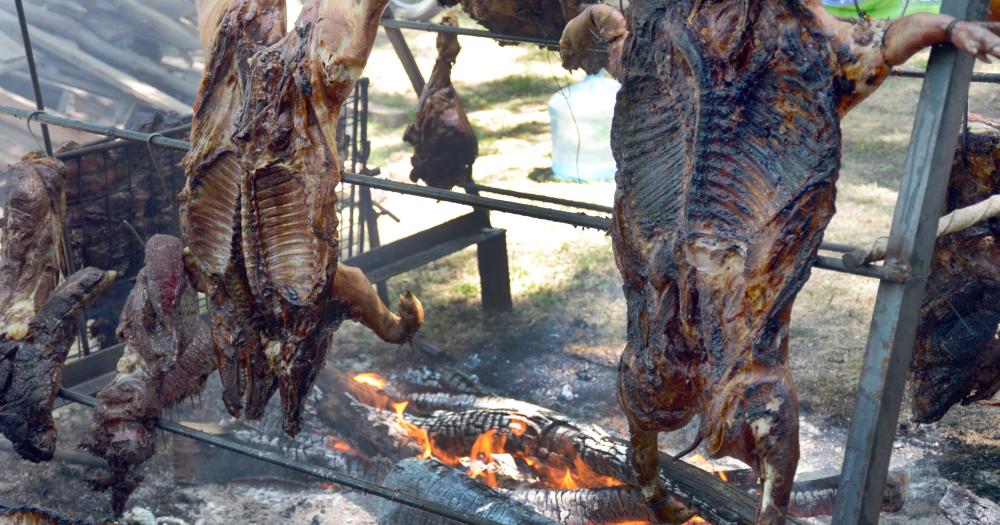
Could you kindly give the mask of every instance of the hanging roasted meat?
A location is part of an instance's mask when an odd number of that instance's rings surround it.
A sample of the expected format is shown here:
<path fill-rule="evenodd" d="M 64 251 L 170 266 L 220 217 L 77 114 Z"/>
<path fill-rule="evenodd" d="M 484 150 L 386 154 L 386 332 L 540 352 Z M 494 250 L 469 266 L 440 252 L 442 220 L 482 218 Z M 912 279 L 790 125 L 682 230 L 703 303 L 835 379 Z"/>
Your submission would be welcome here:
<path fill-rule="evenodd" d="M 940 237 L 937 241 L 925 298 L 923 303 L 911 371 L 913 421 L 922 423 L 938 421 L 953 405 L 991 398 L 1000 388 L 1000 341 L 997 337 L 1000 312 L 1000 220 L 991 219 L 964 230 Z M 970 115 L 969 133 L 961 139 L 950 179 L 946 212 L 976 204 L 1000 191 L 1000 123 Z"/>
<path fill-rule="evenodd" d="M 154 454 L 156 437 L 154 427 L 157 420 L 164 411 L 201 392 L 208 377 L 215 369 L 215 359 L 210 347 L 208 325 L 199 318 L 196 292 L 189 283 L 182 257 L 182 243 L 177 237 L 156 234 L 146 243 L 144 262 L 122 312 L 117 332 L 125 347 L 117 366 L 117 376 L 98 393 L 93 428 L 81 447 L 108 461 L 109 473 L 94 483 L 96 490 L 111 489 L 114 513 L 120 515 L 130 494 L 142 479 L 134 473 L 135 468 Z"/>
<path fill-rule="evenodd" d="M 8 191 L 2 226 L 2 247 L 0 263 L 0 429 L 21 456 L 34 462 L 51 460 L 55 451 L 56 431 L 51 412 L 61 381 L 63 364 L 78 332 L 78 314 L 114 281 L 115 273 L 89 268 L 81 270 L 53 289 L 59 274 L 65 206 L 65 169 L 60 161 L 32 152 L 11 168 L 7 175 Z"/>
<path fill-rule="evenodd" d="M 0 244 L 0 328 L 7 338 L 19 340 L 26 336 L 29 322 L 48 297 L 58 280 L 63 252 L 63 230 L 66 211 L 65 193 L 66 169 L 60 161 L 33 151 L 11 167 L 4 177 L 7 181 L 7 200 L 3 210 Z"/>
<path fill-rule="evenodd" d="M 70 348 L 78 333 L 80 312 L 113 282 L 116 274 L 89 267 L 75 273 L 53 290 L 47 300 L 28 321 L 22 339 L 12 339 L 9 333 L 0 337 L 0 430 L 13 444 L 15 450 L 24 458 L 36 462 L 50 460 L 54 454 L 56 442 L 56 431 L 51 411 L 60 386 L 63 366 Z"/>
<path fill-rule="evenodd" d="M 681 428 L 699 415 L 699 436 L 712 456 L 732 456 L 749 464 L 761 478 L 759 523 L 783 523 L 798 459 L 798 414 L 796 394 L 788 366 L 788 328 L 793 300 L 807 279 L 825 229 L 834 212 L 835 184 L 839 170 L 841 117 L 879 86 L 891 68 L 925 46 L 950 41 L 966 51 L 1000 57 L 998 27 L 962 21 L 949 29 L 950 16 L 916 15 L 889 22 L 839 20 L 827 14 L 819 0 L 725 2 L 632 0 L 625 18 L 607 5 L 587 9 L 563 36 L 563 62 L 571 67 L 595 35 L 611 36 L 610 49 L 621 56 L 613 67 L 622 82 L 612 132 L 612 146 L 619 168 L 612 235 L 616 261 L 624 279 L 628 309 L 627 342 L 619 368 L 619 395 L 631 432 L 631 459 L 645 497 L 663 522 L 685 521 L 689 513 L 669 497 L 658 475 L 657 434 Z"/>
<path fill-rule="evenodd" d="M 478 155 L 478 141 L 451 80 L 452 68 L 461 49 L 456 34 L 439 33 L 437 38 L 438 57 L 430 77 L 419 99 L 415 122 L 407 126 L 403 140 L 414 146 L 413 167 L 410 177 L 413 182 L 421 180 L 430 186 L 446 189 L 471 183 L 472 166 Z M 442 24 L 457 26 L 457 20 L 452 17 L 444 17 Z"/>
<path fill-rule="evenodd" d="M 382 304 L 367 278 L 357 269 L 339 264 L 336 201 L 341 165 L 336 156 L 336 124 L 340 109 L 361 73 L 373 45 L 380 18 L 388 0 L 310 0 L 305 3 L 294 30 L 286 34 L 284 0 L 200 0 L 202 35 L 215 35 L 205 40 L 208 63 L 193 113 L 192 149 L 184 160 L 189 179 L 181 196 L 182 228 L 197 286 L 208 295 L 213 344 L 224 389 L 224 400 L 230 412 L 258 419 L 276 389 L 280 390 L 286 431 L 293 435 L 300 430 L 302 403 L 323 364 L 330 335 L 345 318 L 360 321 L 388 342 L 406 342 L 422 324 L 423 312 L 418 300 L 408 293 L 400 298 L 400 319 Z"/>
<path fill-rule="evenodd" d="M 583 9 L 592 4 L 596 4 L 601 0 L 439 0 L 439 4 L 446 7 L 461 4 L 466 12 L 476 21 L 494 33 L 555 40 L 559 39 L 567 23 L 579 15 Z M 607 64 L 607 57 L 604 50 L 581 48 L 581 59 L 577 67 L 581 67 L 589 74 L 596 73 Z"/>

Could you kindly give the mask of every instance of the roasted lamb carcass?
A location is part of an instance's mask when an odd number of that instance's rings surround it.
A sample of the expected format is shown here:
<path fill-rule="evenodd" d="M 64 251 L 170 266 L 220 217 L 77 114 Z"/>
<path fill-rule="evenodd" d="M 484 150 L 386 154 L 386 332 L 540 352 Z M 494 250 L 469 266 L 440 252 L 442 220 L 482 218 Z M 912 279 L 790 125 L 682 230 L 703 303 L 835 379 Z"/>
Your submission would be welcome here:
<path fill-rule="evenodd" d="M 112 506 L 116 515 L 121 513 L 128 498 L 141 479 L 133 470 L 155 453 L 155 423 L 164 411 L 201 392 L 208 377 L 215 369 L 215 359 L 210 346 L 208 325 L 199 318 L 196 293 L 187 277 L 182 256 L 182 243 L 177 237 L 156 234 L 146 243 L 144 262 L 122 312 L 117 332 L 126 347 L 117 367 L 117 376 L 98 393 L 93 428 L 81 447 L 108 461 L 109 473 L 94 483 L 97 490 L 112 489 Z"/>
<path fill-rule="evenodd" d="M 461 101 L 451 81 L 452 68 L 461 49 L 456 34 L 439 33 L 437 40 L 438 57 L 430 77 L 419 99 L 415 122 L 408 126 L 404 135 L 404 140 L 414 146 L 413 167 L 410 177 L 413 182 L 422 180 L 429 186 L 447 189 L 471 183 L 472 166 L 478 155 L 478 141 L 466 115 Z M 442 23 L 457 26 L 457 20 L 446 16 Z"/>
<path fill-rule="evenodd" d="M 79 271 L 54 288 L 59 272 L 65 202 L 65 167 L 57 160 L 32 152 L 8 172 L 8 192 L 2 227 L 2 249 L 0 263 L 0 429 L 22 457 L 36 462 L 52 459 L 55 450 L 56 432 L 51 412 L 61 381 L 63 364 L 78 332 L 78 313 L 111 284 L 116 274 L 89 268 Z"/>
<path fill-rule="evenodd" d="M 953 405 L 991 398 L 1000 388 L 1000 340 L 996 337 L 1000 318 L 1000 221 L 992 219 L 963 230 L 940 237 L 937 241 L 925 298 L 922 306 L 911 373 L 913 421 L 924 423 L 938 421 Z M 997 193 L 1000 188 L 1000 123 L 972 116 L 968 134 L 960 142 L 961 151 L 956 156 L 949 184 L 946 212 L 973 205 Z"/>
<path fill-rule="evenodd" d="M 286 35 L 284 0 L 200 0 L 199 13 L 208 62 L 194 110 L 191 150 L 184 160 L 189 179 L 181 198 L 182 228 L 189 251 L 189 262 L 199 287 L 208 297 L 213 343 L 224 388 L 224 399 L 230 412 L 258 418 L 276 389 L 280 389 L 287 433 L 299 432 L 303 401 L 323 364 L 329 336 L 345 318 L 361 321 L 388 342 L 405 342 L 422 324 L 423 312 L 418 300 L 408 293 L 400 298 L 401 319 L 387 310 L 361 271 L 338 263 L 336 192 L 341 164 L 336 155 L 336 123 L 341 106 L 363 69 L 374 42 L 380 18 L 388 0 L 311 0 L 305 3 L 294 30 Z"/>
<path fill-rule="evenodd" d="M 461 4 L 466 12 L 476 21 L 494 33 L 548 39 L 559 39 L 568 21 L 574 19 L 589 5 L 598 3 L 598 0 L 439 0 L 439 4 L 446 7 Z M 588 47 L 580 49 L 581 57 L 578 65 L 591 75 L 607 65 L 606 52 Z"/>
<path fill-rule="evenodd" d="M 632 0 L 626 17 L 606 4 L 590 8 L 568 27 L 562 42 L 564 65 L 573 66 L 596 35 L 608 37 L 612 68 L 622 82 L 612 133 L 612 146 L 619 166 L 612 236 L 617 264 L 623 276 L 628 308 L 628 338 L 619 369 L 619 396 L 630 425 L 631 459 L 645 497 L 663 522 L 685 521 L 689 513 L 669 498 L 659 478 L 657 434 L 678 429 L 700 416 L 699 436 L 712 456 L 732 456 L 749 464 L 762 480 L 758 523 L 783 523 L 798 459 L 798 415 L 796 394 L 788 366 L 788 325 L 795 296 L 807 279 L 826 226 L 834 212 L 835 184 L 839 170 L 841 117 L 880 85 L 891 68 L 925 46 L 949 41 L 967 51 L 1000 57 L 999 27 L 966 22 L 949 27 L 951 16 L 914 15 L 891 22 L 841 21 L 827 14 L 818 0 L 730 2 Z"/>

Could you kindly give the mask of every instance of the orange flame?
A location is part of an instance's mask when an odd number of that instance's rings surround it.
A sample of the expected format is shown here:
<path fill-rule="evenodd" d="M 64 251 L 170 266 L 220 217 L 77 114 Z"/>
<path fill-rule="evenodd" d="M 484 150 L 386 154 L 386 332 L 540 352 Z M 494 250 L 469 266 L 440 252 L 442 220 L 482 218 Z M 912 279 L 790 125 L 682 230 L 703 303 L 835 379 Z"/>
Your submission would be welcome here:
<path fill-rule="evenodd" d="M 512 419 L 509 424 L 510 429 L 512 434 L 517 437 L 521 437 L 526 433 L 528 426 L 527 422 L 517 419 Z"/>
<path fill-rule="evenodd" d="M 327 438 L 329 448 L 334 451 L 350 454 L 357 454 L 357 451 L 351 445 L 346 442 L 339 439 L 332 435 Z"/>
<path fill-rule="evenodd" d="M 471 449 L 470 458 L 473 462 L 470 466 L 467 473 L 471 477 L 475 479 L 484 474 L 483 483 L 490 487 L 495 488 L 499 486 L 496 479 L 496 474 L 486 467 L 493 459 L 493 455 L 505 453 L 507 435 L 499 435 L 495 429 L 481 434 L 476 440 Z"/>
<path fill-rule="evenodd" d="M 689 520 L 684 523 L 683 525 L 691 525 L 707 523 L 705 520 L 698 516 L 695 516 Z"/>
<path fill-rule="evenodd" d="M 362 373 L 355 375 L 352 379 L 357 382 L 363 384 L 368 385 L 380 390 L 386 386 L 387 382 L 385 378 L 376 373 Z"/>

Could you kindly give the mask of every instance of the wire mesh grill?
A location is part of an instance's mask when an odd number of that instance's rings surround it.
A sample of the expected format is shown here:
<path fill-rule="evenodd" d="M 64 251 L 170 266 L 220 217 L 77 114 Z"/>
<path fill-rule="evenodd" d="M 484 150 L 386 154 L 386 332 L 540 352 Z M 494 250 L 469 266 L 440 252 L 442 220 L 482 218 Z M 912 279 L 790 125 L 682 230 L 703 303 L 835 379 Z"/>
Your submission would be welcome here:
<path fill-rule="evenodd" d="M 90 266 L 119 272 L 119 279 L 83 314 L 89 336 L 78 345 L 79 353 L 85 355 L 92 351 L 118 343 L 114 333 L 122 307 L 143 261 L 144 241 L 156 234 L 180 235 L 179 217 L 176 197 L 184 186 L 185 176 L 181 163 L 184 153 L 154 146 L 118 141 L 101 140 L 81 146 L 73 144 L 62 147 L 57 155 L 67 166 L 67 215 L 65 229 L 69 272 Z M 344 169 L 356 173 L 368 173 L 367 163 L 370 147 L 367 138 L 367 78 L 357 81 L 353 94 L 345 103 L 338 122 L 337 147 Z M 372 245 L 372 231 L 374 224 L 369 193 L 354 186 L 341 184 L 338 190 L 339 231 L 341 260 L 357 255 Z M 146 132 L 157 132 L 166 137 L 185 139 L 190 129 L 190 116 L 182 117 L 175 114 L 158 114 L 137 129 Z"/>

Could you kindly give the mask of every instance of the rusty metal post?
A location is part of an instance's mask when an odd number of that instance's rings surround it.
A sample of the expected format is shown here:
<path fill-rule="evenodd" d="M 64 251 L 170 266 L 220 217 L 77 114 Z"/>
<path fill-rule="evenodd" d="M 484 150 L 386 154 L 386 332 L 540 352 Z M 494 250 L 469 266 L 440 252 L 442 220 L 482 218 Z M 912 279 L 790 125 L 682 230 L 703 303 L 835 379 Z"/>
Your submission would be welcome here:
<path fill-rule="evenodd" d="M 974 58 L 950 46 L 937 46 L 932 51 L 926 78 L 919 101 L 902 182 L 891 228 L 886 265 L 904 269 L 911 277 L 903 283 L 881 281 L 872 319 L 854 413 L 851 423 L 833 520 L 838 525 L 877 523 L 905 385 L 912 356 L 919 316 L 935 242 L 937 224 L 940 217 L 957 143 L 962 116 L 965 112 Z M 963 19 L 982 19 L 986 5 L 984 0 L 945 0 L 941 12 Z"/>

